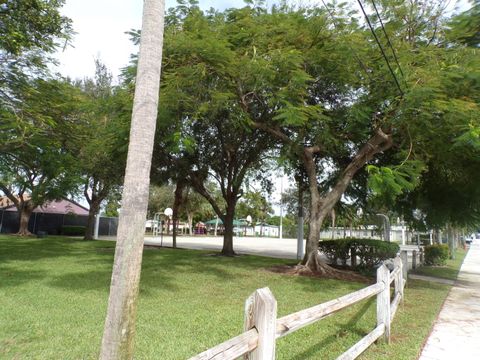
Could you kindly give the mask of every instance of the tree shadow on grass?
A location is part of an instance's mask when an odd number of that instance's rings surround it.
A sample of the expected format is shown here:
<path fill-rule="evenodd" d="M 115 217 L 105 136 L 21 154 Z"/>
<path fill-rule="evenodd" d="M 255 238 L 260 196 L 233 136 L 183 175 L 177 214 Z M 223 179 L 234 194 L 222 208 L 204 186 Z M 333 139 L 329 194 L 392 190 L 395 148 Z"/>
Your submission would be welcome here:
<path fill-rule="evenodd" d="M 89 242 L 74 238 L 56 237 L 49 237 L 40 239 L 33 237 L 7 236 L 0 236 L 0 262 L 5 263 L 16 261 L 35 261 L 60 257 L 67 256 L 82 256 L 89 252 L 93 253 L 100 252 L 99 249 L 104 248 L 113 248 L 115 244 L 107 241 Z"/>
<path fill-rule="evenodd" d="M 17 287 L 28 282 L 35 281 L 43 279 L 46 275 L 45 271 L 33 270 L 26 270 L 18 269 L 7 266 L 0 266 L 0 288 L 9 287 Z"/>
<path fill-rule="evenodd" d="M 339 337 L 344 337 L 350 334 L 354 334 L 357 336 L 364 337 L 369 333 L 357 325 L 361 319 L 367 312 L 375 300 L 375 296 L 364 302 L 358 311 L 351 317 L 347 323 L 341 324 L 338 325 L 338 329 L 335 334 L 329 335 L 319 342 L 301 352 L 296 354 L 292 354 L 292 360 L 301 360 L 309 358 L 322 358 L 321 354 L 322 350 L 324 351 L 327 346 L 338 341 Z M 344 351 L 349 350 L 346 347 Z"/>

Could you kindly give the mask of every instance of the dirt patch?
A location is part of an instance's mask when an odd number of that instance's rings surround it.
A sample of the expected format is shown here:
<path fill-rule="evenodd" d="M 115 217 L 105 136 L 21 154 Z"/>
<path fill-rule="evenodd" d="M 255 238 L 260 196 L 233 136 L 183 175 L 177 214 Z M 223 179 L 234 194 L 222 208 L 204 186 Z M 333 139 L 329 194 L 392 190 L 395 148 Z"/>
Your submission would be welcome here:
<path fill-rule="evenodd" d="M 344 270 L 340 270 L 328 275 L 314 272 L 299 271 L 299 265 L 281 265 L 277 266 L 266 268 L 267 271 L 282 274 L 293 276 L 303 276 L 313 278 L 332 279 L 346 281 L 358 282 L 362 283 L 371 284 L 375 283 L 375 279 L 350 271 Z"/>

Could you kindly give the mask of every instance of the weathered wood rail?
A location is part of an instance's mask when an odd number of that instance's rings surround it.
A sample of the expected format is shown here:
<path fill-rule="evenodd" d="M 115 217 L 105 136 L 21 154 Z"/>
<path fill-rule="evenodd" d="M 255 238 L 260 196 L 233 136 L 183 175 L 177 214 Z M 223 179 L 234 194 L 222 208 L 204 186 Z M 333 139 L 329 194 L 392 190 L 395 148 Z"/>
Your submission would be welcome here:
<path fill-rule="evenodd" d="M 330 301 L 285 316 L 277 319 L 277 303 L 271 291 L 267 288 L 258 289 L 246 300 L 244 326 L 245 332 L 191 358 L 190 360 L 232 360 L 242 356 L 246 359 L 259 360 L 273 360 L 275 356 L 275 343 L 277 339 L 292 333 L 302 328 L 332 315 L 338 311 L 368 298 L 376 296 L 377 320 L 377 325 L 372 331 L 344 353 L 336 359 L 347 360 L 355 359 L 373 343 L 383 336 L 384 340 L 388 343 L 390 342 L 390 325 L 404 296 L 404 288 L 406 281 L 405 271 L 407 267 L 405 260 L 406 256 L 398 256 L 393 261 L 393 271 L 389 270 L 387 266 L 383 265 L 377 269 L 377 283 Z M 391 287 L 392 281 L 394 285 L 393 300 L 391 300 Z"/>

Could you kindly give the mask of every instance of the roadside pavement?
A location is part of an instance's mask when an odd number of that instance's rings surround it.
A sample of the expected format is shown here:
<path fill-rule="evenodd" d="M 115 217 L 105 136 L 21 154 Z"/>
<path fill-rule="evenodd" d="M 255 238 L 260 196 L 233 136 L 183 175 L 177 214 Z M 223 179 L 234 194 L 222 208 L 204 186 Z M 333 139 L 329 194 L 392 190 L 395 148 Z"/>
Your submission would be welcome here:
<path fill-rule="evenodd" d="M 480 359 L 480 241 L 476 240 L 471 245 L 467 255 L 460 270 L 458 278 L 451 290 L 435 323 L 432 331 L 418 360 L 449 360 L 453 359 L 466 360 Z"/>
<path fill-rule="evenodd" d="M 235 236 L 233 242 L 235 252 L 239 254 L 245 254 L 296 260 L 297 258 L 297 239 L 289 238 L 282 238 L 284 239 L 265 237 L 249 237 Z M 181 235 L 177 237 L 177 247 L 187 249 L 206 250 L 221 251 L 223 244 L 223 237 L 219 236 L 183 236 Z M 172 239 L 171 235 L 165 235 L 161 236 L 145 236 L 145 245 L 172 247 Z M 400 245 L 401 250 L 406 250 L 409 257 L 408 263 L 410 268 L 412 263 L 411 259 L 413 250 L 418 250 L 418 245 Z M 100 240 L 108 240 L 115 241 L 115 237 L 109 236 L 101 236 Z M 304 239 L 303 244 L 303 249 L 305 249 L 306 242 Z"/>

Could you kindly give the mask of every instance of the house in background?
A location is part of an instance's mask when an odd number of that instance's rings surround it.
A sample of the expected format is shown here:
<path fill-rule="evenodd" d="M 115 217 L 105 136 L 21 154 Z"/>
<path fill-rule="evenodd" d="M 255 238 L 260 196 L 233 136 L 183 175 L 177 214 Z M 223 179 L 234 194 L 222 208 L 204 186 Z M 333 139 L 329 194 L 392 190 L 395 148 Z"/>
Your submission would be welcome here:
<path fill-rule="evenodd" d="M 37 207 L 32 211 L 35 213 L 49 213 L 58 214 L 81 215 L 88 215 L 89 210 L 85 207 L 72 200 L 64 199 L 49 201 L 42 205 Z M 3 210 L 11 212 L 17 212 L 17 209 L 12 201 L 8 197 L 4 196 L 0 198 L 0 210 Z"/>
<path fill-rule="evenodd" d="M 54 235 L 62 234 L 62 226 L 86 226 L 87 219 L 89 210 L 75 201 L 64 198 L 54 201 L 49 201 L 42 205 L 35 208 L 30 218 L 28 229 L 34 234 L 41 231 Z M 17 209 L 11 200 L 4 196 L 0 198 L 0 233 L 14 233 L 18 231 L 19 225 L 19 215 Z M 118 222 L 116 218 L 100 218 L 100 235 L 116 235 L 116 231 Z"/>

